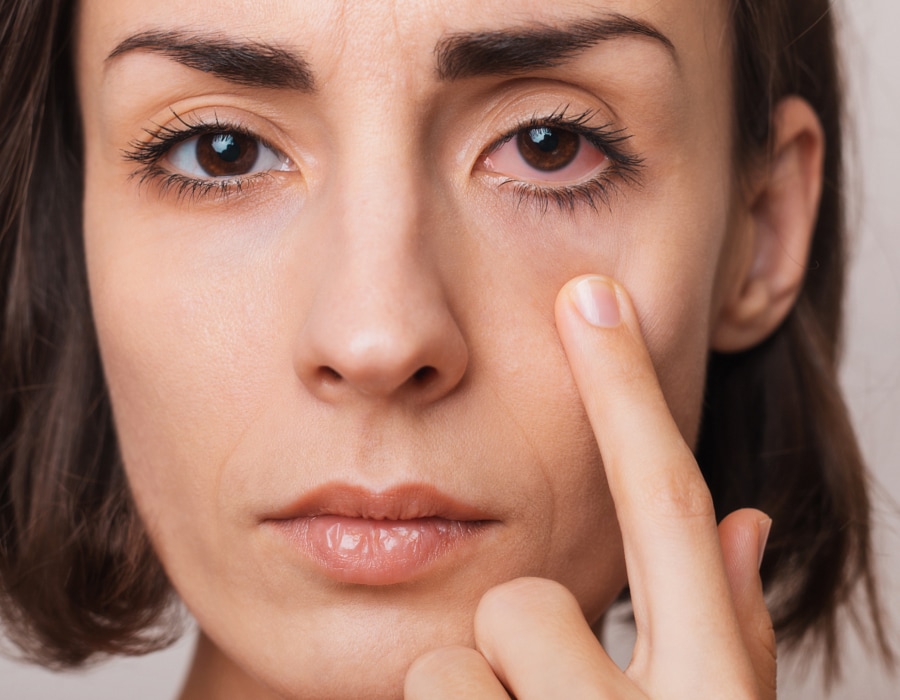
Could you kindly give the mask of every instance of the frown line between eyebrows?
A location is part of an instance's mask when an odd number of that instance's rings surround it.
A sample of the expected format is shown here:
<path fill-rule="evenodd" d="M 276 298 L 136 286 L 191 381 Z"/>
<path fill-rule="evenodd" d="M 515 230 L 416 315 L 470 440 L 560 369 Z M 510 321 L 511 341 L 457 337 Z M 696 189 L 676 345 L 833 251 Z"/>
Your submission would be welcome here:
<path fill-rule="evenodd" d="M 577 20 L 560 28 L 546 25 L 535 25 L 518 28 L 473 32 L 454 33 L 440 40 L 434 48 L 438 78 L 445 81 L 488 75 L 513 75 L 530 71 L 557 67 L 574 59 L 579 55 L 601 42 L 624 37 L 642 37 L 655 41 L 665 49 L 677 68 L 678 54 L 671 40 L 650 24 L 618 13 L 614 13 L 591 19 Z"/>
<path fill-rule="evenodd" d="M 305 92 L 315 92 L 315 83 L 313 73 L 307 61 L 297 53 L 266 43 L 254 41 L 243 41 L 220 35 L 195 34 L 175 31 L 151 30 L 132 35 L 119 43 L 106 59 L 106 63 L 132 51 L 142 50 L 161 54 L 183 65 L 237 84 L 252 87 L 299 90 Z"/>

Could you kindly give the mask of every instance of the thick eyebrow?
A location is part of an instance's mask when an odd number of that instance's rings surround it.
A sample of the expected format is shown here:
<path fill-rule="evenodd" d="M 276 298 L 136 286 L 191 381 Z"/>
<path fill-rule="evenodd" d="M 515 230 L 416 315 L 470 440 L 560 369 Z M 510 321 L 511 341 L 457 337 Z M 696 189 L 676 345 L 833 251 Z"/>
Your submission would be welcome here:
<path fill-rule="evenodd" d="M 439 41 L 435 48 L 436 68 L 440 80 L 452 80 L 487 75 L 511 75 L 541 69 L 553 68 L 568 62 L 600 42 L 627 36 L 645 37 L 658 42 L 665 47 L 677 65 L 677 53 L 671 40 L 650 24 L 618 13 L 612 13 L 595 19 L 579 20 L 560 28 L 542 25 L 482 32 L 452 34 Z"/>
<path fill-rule="evenodd" d="M 243 86 L 282 89 L 286 88 L 309 92 L 315 91 L 315 81 L 308 62 L 298 54 L 273 45 L 254 41 L 242 41 L 219 35 L 196 34 L 173 31 L 154 30 L 134 34 L 119 43 L 106 59 L 107 62 L 131 51 L 141 50 L 159 53 L 183 65 Z"/>

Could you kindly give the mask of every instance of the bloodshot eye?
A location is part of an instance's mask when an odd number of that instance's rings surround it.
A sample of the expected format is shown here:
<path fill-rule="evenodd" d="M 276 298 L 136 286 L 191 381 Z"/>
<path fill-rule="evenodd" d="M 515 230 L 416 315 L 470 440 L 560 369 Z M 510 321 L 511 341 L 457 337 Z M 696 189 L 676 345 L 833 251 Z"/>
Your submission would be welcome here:
<path fill-rule="evenodd" d="M 539 127 L 520 132 L 516 139 L 519 152 L 524 160 L 533 168 L 546 172 L 559 170 L 569 165 L 576 157 L 580 148 L 580 137 L 572 132 L 546 127 Z"/>
<path fill-rule="evenodd" d="M 485 155 L 482 160 L 482 167 L 486 170 L 507 176 L 516 181 L 536 183 L 575 183 L 584 181 L 601 170 L 608 159 L 604 153 L 584 136 L 574 131 L 552 126 L 534 126 L 520 130 Z"/>
<path fill-rule="evenodd" d="M 255 138 L 237 131 L 217 131 L 202 134 L 188 139 L 171 148 L 167 156 L 169 163 L 184 174 L 198 178 L 234 179 L 254 173 L 266 171 L 284 171 L 290 169 L 290 161 L 285 157 Z"/>

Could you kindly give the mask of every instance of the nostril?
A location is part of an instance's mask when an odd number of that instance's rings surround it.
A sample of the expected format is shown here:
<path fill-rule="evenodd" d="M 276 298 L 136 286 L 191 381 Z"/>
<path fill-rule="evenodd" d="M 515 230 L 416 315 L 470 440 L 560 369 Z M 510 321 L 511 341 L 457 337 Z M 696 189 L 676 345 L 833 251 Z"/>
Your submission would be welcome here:
<path fill-rule="evenodd" d="M 430 382 L 437 374 L 437 370 L 431 366 L 423 366 L 414 373 L 412 377 L 414 383 L 420 385 L 424 385 Z"/>
<path fill-rule="evenodd" d="M 341 374 L 331 367 L 327 366 L 321 366 L 317 371 L 322 381 L 326 383 L 331 383 L 339 381 L 342 379 Z"/>
<path fill-rule="evenodd" d="M 433 386 L 438 380 L 440 373 L 436 367 L 430 365 L 420 366 L 413 374 L 382 372 L 358 372 L 353 370 L 343 373 L 328 365 L 320 365 L 315 370 L 313 377 L 319 386 L 337 389 L 343 385 L 356 388 L 366 394 L 384 394 L 391 393 L 405 385 L 417 391 L 426 390 Z"/>

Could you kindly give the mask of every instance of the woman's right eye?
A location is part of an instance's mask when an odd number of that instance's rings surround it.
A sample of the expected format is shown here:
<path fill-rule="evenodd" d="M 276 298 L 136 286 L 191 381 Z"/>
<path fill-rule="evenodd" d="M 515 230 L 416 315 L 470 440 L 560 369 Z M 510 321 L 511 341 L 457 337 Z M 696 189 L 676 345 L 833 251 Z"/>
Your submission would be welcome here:
<path fill-rule="evenodd" d="M 165 158 L 175 169 L 188 176 L 200 179 L 225 179 L 232 180 L 267 171 L 287 171 L 292 169 L 291 160 L 252 136 L 236 131 L 214 131 L 201 134 L 187 139 L 170 148 Z"/>

